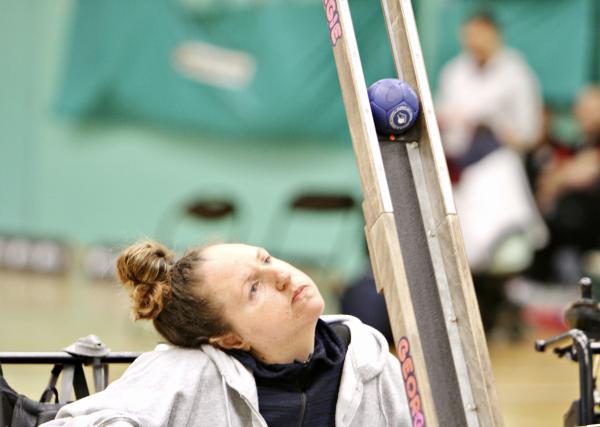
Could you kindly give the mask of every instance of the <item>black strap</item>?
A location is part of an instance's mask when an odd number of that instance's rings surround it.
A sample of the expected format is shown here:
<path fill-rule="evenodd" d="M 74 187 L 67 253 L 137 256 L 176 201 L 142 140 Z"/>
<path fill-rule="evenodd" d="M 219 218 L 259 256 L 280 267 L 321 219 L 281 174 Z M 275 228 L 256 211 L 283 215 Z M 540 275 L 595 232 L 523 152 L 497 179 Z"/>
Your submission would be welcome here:
<path fill-rule="evenodd" d="M 83 368 L 81 364 L 77 364 L 75 367 L 73 383 L 76 399 L 80 399 L 84 397 L 89 396 L 89 391 Z"/>
<path fill-rule="evenodd" d="M 62 371 L 63 377 L 62 375 L 61 391 L 59 395 L 59 401 L 64 404 L 70 398 L 72 390 L 74 390 L 76 400 L 89 396 L 89 390 L 81 362 L 73 365 L 64 366 L 57 363 L 52 370 L 50 380 L 47 389 L 43 393 L 42 398 L 50 398 L 48 389 L 53 392 L 52 388 L 56 383 L 58 376 Z"/>
<path fill-rule="evenodd" d="M 351 341 L 351 335 L 350 330 L 348 326 L 341 322 L 337 322 L 330 324 L 331 327 L 341 340 L 346 351 Z"/>
<path fill-rule="evenodd" d="M 58 389 L 57 391 L 56 385 L 58 381 L 59 376 L 63 369 L 63 365 L 59 364 L 55 364 L 52 368 L 49 381 L 47 386 L 45 390 L 44 390 L 40 399 L 40 402 L 50 402 L 54 396 L 55 403 L 59 403 Z"/>
<path fill-rule="evenodd" d="M 58 403 L 59 401 L 59 397 L 57 388 L 48 386 L 43 392 L 39 400 L 39 402 L 44 403 L 48 403 L 52 401 L 52 398 L 54 398 L 54 403 Z"/>

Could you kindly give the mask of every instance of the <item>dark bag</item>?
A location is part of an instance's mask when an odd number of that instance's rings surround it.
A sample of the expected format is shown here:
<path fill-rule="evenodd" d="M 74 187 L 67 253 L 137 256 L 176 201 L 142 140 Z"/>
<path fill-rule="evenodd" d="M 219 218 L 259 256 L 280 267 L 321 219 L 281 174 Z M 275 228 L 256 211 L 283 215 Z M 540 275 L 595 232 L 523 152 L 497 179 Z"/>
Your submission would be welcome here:
<path fill-rule="evenodd" d="M 0 376 L 0 427 L 34 427 L 46 422 L 54 419 L 58 411 L 64 404 L 60 403 L 42 402 L 36 401 L 18 393 L 8 385 L 4 377 Z"/>
<path fill-rule="evenodd" d="M 59 375 L 63 369 L 63 365 L 56 365 L 52 368 L 49 384 L 42 394 L 40 401 L 36 401 L 18 393 L 10 386 L 0 372 L 0 427 L 35 427 L 48 421 L 54 420 L 60 408 L 67 403 L 58 403 L 58 394 L 55 386 Z M 89 394 L 82 366 L 78 364 L 73 366 L 73 386 L 77 400 Z M 53 395 L 55 398 L 55 403 L 50 402 Z"/>

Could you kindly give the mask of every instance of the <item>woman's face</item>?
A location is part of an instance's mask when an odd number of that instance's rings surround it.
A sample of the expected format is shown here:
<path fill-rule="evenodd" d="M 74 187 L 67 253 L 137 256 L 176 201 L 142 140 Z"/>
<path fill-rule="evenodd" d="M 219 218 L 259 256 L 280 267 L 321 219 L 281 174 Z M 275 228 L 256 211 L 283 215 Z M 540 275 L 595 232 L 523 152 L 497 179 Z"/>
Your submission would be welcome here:
<path fill-rule="evenodd" d="M 206 262 L 202 265 L 203 288 L 209 298 L 213 298 L 224 307 L 223 313 L 225 320 L 244 343 L 243 349 L 251 349 L 263 354 L 269 354 L 270 350 L 280 348 L 287 345 L 297 337 L 304 335 L 312 328 L 313 332 L 318 318 L 323 313 L 324 301 L 316 285 L 310 277 L 288 263 L 270 256 L 266 249 L 242 244 L 219 244 L 207 248 L 202 252 Z M 225 347 L 231 346 L 225 342 Z"/>

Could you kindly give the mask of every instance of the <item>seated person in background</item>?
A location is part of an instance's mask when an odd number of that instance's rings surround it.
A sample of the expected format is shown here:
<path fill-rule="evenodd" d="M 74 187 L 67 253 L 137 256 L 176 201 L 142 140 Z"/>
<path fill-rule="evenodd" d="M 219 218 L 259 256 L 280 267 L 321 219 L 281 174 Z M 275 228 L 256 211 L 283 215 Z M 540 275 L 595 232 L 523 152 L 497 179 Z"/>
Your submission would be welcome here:
<path fill-rule="evenodd" d="M 492 270 L 519 271 L 527 266 L 523 260 L 530 259 L 535 249 L 544 245 L 547 238 L 547 231 L 535 204 L 526 176 L 522 155 L 536 144 L 542 129 L 542 98 L 537 80 L 521 53 L 504 45 L 500 28 L 493 16 L 484 12 L 469 17 L 462 26 L 460 34 L 463 52 L 444 66 L 441 72 L 436 106 L 442 139 L 454 187 L 454 194 L 468 257 L 472 271 L 486 273 Z M 509 260 L 500 267 L 493 265 L 496 252 L 504 240 L 516 234 L 520 234 L 530 256 L 519 256 L 517 260 Z"/>
<path fill-rule="evenodd" d="M 47 426 L 94 425 L 169 426 L 201 425 L 212 426 L 410 426 L 410 416 L 398 360 L 389 353 L 386 340 L 380 333 L 349 316 L 321 316 L 325 304 L 316 285 L 306 274 L 283 261 L 270 256 L 264 249 L 240 244 L 221 244 L 190 249 L 178 260 L 163 246 L 151 240 L 132 245 L 122 253 L 116 263 L 120 281 L 129 288 L 136 319 L 151 319 L 156 329 L 173 347 L 142 354 L 124 374 L 104 391 L 65 406 Z"/>
<path fill-rule="evenodd" d="M 535 185 L 536 197 L 550 231 L 550 242 L 546 248 L 537 254 L 533 277 L 542 280 L 557 280 L 562 275 L 555 271 L 555 266 L 560 269 L 560 260 L 556 260 L 558 252 L 565 248 L 574 251 L 577 256 L 589 250 L 600 249 L 600 87 L 590 86 L 581 91 L 576 101 L 573 114 L 582 134 L 576 143 L 552 147 L 551 156 L 539 174 Z M 569 280 L 575 281 L 579 277 L 570 277 Z"/>
<path fill-rule="evenodd" d="M 536 206 L 526 175 L 522 155 L 536 144 L 541 130 L 542 99 L 537 79 L 522 54 L 504 44 L 500 26 L 493 16 L 485 12 L 470 16 L 460 28 L 460 41 L 464 50 L 444 66 L 440 75 L 436 106 L 442 139 L 453 184 L 453 191 L 467 254 L 486 332 L 492 331 L 503 318 L 509 319 L 508 329 L 517 330 L 519 326 L 511 320 L 516 318 L 504 292 L 504 284 L 514 275 L 524 270 L 532 260 L 534 251 L 546 243 L 547 231 Z"/>
<path fill-rule="evenodd" d="M 542 99 L 538 80 L 521 53 L 504 44 L 500 27 L 494 16 L 486 12 L 480 12 L 469 17 L 460 28 L 460 40 L 463 51 L 444 66 L 440 72 L 436 108 L 445 151 L 456 168 L 463 169 L 478 161 L 501 146 L 510 148 L 518 152 L 524 152 L 533 147 L 539 138 L 542 122 Z"/>

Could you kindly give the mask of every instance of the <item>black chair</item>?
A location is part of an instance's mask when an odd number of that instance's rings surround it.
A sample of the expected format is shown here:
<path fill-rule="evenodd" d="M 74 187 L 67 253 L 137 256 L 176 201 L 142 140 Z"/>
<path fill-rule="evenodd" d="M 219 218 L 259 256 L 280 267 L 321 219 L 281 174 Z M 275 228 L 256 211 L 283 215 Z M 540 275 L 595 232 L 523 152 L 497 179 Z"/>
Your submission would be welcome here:
<path fill-rule="evenodd" d="M 221 241 L 225 242 L 244 239 L 240 227 L 240 210 L 232 197 L 212 194 L 204 194 L 190 197 L 168 210 L 161 220 L 157 230 L 157 235 L 160 240 L 174 247 L 190 246 L 188 242 L 181 244 L 178 235 L 185 226 L 197 228 L 198 236 L 193 237 L 198 244 L 209 241 Z"/>
<path fill-rule="evenodd" d="M 354 229 L 349 230 L 348 224 L 358 212 L 355 198 L 352 194 L 345 192 L 337 192 L 321 190 L 315 191 L 299 191 L 292 197 L 287 202 L 282 208 L 277 211 L 269 226 L 266 242 L 270 251 L 278 257 L 295 262 L 304 266 L 322 269 L 329 269 L 333 267 L 336 260 L 339 248 L 343 247 L 356 234 Z M 290 230 L 297 221 L 306 216 L 325 220 L 337 219 L 337 232 L 327 252 L 306 253 L 289 241 L 288 237 Z M 303 234 L 303 243 L 318 237 L 313 233 L 308 232 Z"/>

